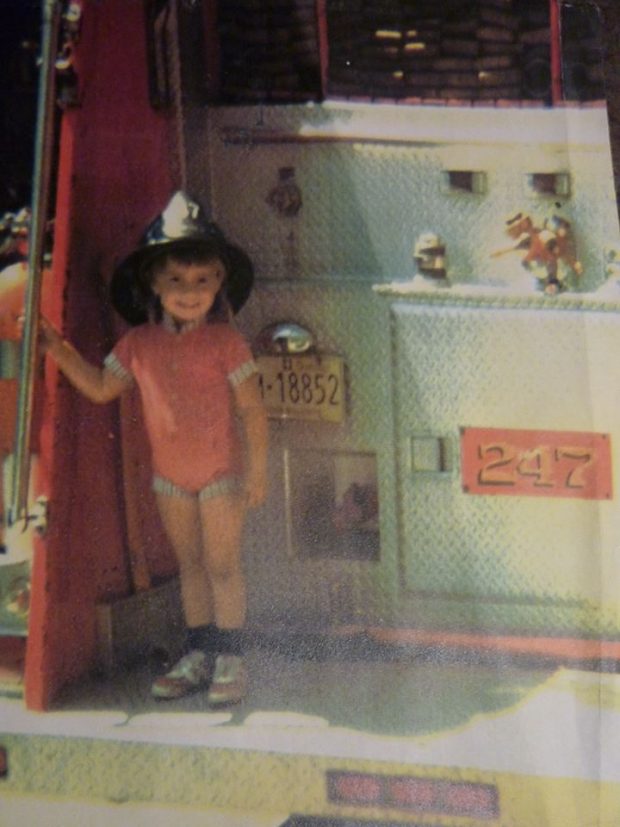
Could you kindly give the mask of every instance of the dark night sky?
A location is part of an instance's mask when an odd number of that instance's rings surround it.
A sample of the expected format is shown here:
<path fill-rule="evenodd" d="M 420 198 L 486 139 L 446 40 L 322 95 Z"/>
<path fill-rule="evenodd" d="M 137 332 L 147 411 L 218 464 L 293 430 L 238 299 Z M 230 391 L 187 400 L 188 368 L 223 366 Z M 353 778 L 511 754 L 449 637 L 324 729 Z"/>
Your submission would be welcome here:
<path fill-rule="evenodd" d="M 0 0 L 2 19 L 0 26 L 0 214 L 8 210 L 14 210 L 28 203 L 30 198 L 36 105 L 37 79 L 36 63 L 41 17 L 41 0 Z M 36 44 L 25 47 L 25 43 Z"/>

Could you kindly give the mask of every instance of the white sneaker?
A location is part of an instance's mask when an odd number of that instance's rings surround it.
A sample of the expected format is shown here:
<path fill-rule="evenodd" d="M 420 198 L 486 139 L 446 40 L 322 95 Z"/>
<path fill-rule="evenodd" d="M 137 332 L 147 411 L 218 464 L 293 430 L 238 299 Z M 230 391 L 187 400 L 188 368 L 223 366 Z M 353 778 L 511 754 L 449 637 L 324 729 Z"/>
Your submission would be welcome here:
<path fill-rule="evenodd" d="M 216 657 L 215 668 L 211 685 L 208 694 L 207 700 L 210 705 L 215 706 L 239 703 L 244 699 L 247 693 L 247 672 L 242 658 L 235 655 L 221 654 Z"/>
<path fill-rule="evenodd" d="M 151 690 L 154 697 L 160 699 L 177 699 L 208 685 L 211 677 L 211 670 L 209 660 L 204 652 L 197 650 L 193 650 L 181 658 L 168 673 L 156 679 Z"/>

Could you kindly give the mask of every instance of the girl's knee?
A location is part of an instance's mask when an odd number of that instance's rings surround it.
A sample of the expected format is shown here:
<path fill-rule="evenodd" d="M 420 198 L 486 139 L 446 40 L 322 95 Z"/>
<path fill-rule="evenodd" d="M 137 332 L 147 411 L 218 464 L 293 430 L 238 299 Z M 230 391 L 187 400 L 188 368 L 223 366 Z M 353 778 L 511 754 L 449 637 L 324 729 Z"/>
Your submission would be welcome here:
<path fill-rule="evenodd" d="M 230 580 L 239 577 L 241 573 L 240 561 L 236 555 L 228 557 L 223 555 L 214 555 L 207 558 L 207 571 L 211 580 L 221 582 Z"/>
<path fill-rule="evenodd" d="M 204 576 L 204 567 L 203 560 L 199 552 L 194 554 L 177 555 L 177 559 L 180 577 L 184 580 L 194 578 L 199 578 Z"/>

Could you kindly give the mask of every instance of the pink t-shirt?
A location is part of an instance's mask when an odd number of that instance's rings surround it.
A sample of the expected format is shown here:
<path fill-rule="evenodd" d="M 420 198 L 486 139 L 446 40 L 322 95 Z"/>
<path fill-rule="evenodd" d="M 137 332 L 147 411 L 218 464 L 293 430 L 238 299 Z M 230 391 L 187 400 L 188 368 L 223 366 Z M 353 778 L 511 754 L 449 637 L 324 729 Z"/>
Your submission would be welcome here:
<path fill-rule="evenodd" d="M 233 404 L 233 388 L 257 370 L 251 352 L 242 336 L 229 324 L 213 323 L 178 333 L 161 324 L 145 324 L 132 329 L 119 341 L 105 361 L 106 367 L 120 377 L 137 383 L 141 396 L 145 422 L 151 445 L 154 472 L 188 491 L 196 492 L 215 481 L 239 473 L 241 463 L 239 438 Z"/>

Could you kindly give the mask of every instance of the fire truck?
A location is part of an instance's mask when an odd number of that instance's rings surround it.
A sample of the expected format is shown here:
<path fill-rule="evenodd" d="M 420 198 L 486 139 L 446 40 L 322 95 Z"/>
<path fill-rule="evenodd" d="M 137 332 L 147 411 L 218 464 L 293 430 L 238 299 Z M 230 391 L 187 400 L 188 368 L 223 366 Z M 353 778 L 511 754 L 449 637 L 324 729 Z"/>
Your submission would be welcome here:
<path fill-rule="evenodd" d="M 604 22 L 589 4 L 480 0 L 474 4 L 287 0 L 107 0 L 45 1 L 25 313 L 21 344 L 2 349 L 4 485 L 1 628 L 0 781 L 10 825 L 44 801 L 46 817 L 66 824 L 75 807 L 85 817 L 126 825 L 150 815 L 153 822 L 296 827 L 517 827 L 615 825 L 620 811 L 620 779 L 614 747 L 620 732 L 620 629 L 617 497 L 620 317 L 620 243 L 607 115 L 596 48 Z M 253 346 L 270 423 L 268 502 L 247 519 L 244 550 L 249 593 L 251 696 L 242 707 L 213 713 L 196 697 L 166 707 L 147 697 L 151 672 L 179 643 L 182 624 L 175 564 L 150 493 L 149 458 L 137 396 L 98 408 L 79 396 L 37 352 L 37 324 L 42 311 L 89 360 L 99 364 L 125 329 L 107 295 L 111 274 L 176 189 L 190 193 L 254 262 L 255 290 L 235 321 Z M 44 234 L 54 215 L 52 266 L 43 265 Z"/>

